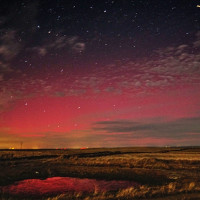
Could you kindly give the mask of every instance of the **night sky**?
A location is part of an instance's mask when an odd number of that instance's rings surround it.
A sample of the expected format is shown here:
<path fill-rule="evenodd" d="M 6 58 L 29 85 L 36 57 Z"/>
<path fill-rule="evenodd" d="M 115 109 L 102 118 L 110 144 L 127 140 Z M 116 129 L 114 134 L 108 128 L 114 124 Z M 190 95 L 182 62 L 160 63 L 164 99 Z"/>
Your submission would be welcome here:
<path fill-rule="evenodd" d="M 109 0 L 105 1 L 91 0 L 0 0 L 0 148 L 66 148 L 140 146 L 175 146 L 200 145 L 200 0 Z"/>

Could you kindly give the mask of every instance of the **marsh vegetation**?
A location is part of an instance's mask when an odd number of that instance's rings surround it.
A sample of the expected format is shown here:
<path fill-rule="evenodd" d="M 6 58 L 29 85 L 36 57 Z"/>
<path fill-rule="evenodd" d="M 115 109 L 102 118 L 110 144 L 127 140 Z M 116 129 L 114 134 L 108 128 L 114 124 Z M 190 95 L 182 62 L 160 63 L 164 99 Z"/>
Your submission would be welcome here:
<path fill-rule="evenodd" d="M 111 148 L 91 149 L 77 150 L 79 149 L 56 150 L 0 150 L 0 173 L 1 199 L 47 199 L 51 200 L 60 199 L 91 199 L 95 200 L 100 199 L 104 200 L 113 199 L 183 199 L 200 199 L 200 148 L 189 147 L 177 148 L 146 148 L 138 147 L 136 148 Z M 51 177 L 74 177 L 101 180 L 109 180 L 132 181 L 139 183 L 133 187 L 123 188 L 112 191 L 103 191 L 83 192 L 71 191 L 56 195 L 48 194 L 40 196 L 34 196 L 20 195 L 3 192 L 2 188 L 18 181 L 29 179 L 45 179 Z"/>

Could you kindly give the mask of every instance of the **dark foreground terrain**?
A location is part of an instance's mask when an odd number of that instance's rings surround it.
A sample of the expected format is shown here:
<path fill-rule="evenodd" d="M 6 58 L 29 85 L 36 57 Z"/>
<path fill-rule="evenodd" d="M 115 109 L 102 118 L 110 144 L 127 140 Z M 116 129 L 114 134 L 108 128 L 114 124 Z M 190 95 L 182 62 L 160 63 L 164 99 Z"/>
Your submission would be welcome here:
<path fill-rule="evenodd" d="M 76 149 L 62 150 L 0 150 L 0 199 L 4 200 L 25 199 L 46 199 L 50 200 L 65 199 L 103 200 L 128 199 L 174 199 L 200 199 L 200 148 L 195 147 L 165 148 L 142 148 L 116 148 L 88 149 L 80 150 Z M 15 195 L 8 193 L 3 190 L 4 186 L 10 185 L 17 181 L 28 179 L 45 179 L 50 177 L 68 177 L 89 178 L 99 180 L 119 180 L 134 181 L 138 183 L 136 186 L 118 190 L 105 192 L 97 191 L 88 193 L 86 192 L 67 192 L 63 194 L 55 195 L 36 196 L 32 195 L 28 196 L 19 195 Z"/>

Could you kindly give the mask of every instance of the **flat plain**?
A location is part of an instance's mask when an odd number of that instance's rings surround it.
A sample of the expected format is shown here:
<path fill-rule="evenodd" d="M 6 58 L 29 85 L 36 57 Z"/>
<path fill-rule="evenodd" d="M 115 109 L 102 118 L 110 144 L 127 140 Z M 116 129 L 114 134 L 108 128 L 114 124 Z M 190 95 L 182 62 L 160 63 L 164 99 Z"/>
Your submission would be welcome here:
<path fill-rule="evenodd" d="M 0 150 L 0 198 L 3 200 L 33 199 L 56 200 L 73 199 L 96 200 L 149 199 L 156 199 L 160 200 L 171 199 L 200 199 L 200 147 L 127 147 L 125 148 L 106 148 L 72 149 L 53 150 L 49 149 L 31 150 Z M 100 180 L 113 180 L 134 181 L 138 183 L 137 186 L 105 192 L 95 191 L 91 193 L 83 192 L 66 192 L 62 194 L 54 195 L 37 196 L 32 195 L 28 196 L 16 195 L 6 193 L 1 189 L 6 186 L 13 184 L 18 181 L 29 179 L 45 179 L 51 177 L 72 177 L 93 179 Z"/>

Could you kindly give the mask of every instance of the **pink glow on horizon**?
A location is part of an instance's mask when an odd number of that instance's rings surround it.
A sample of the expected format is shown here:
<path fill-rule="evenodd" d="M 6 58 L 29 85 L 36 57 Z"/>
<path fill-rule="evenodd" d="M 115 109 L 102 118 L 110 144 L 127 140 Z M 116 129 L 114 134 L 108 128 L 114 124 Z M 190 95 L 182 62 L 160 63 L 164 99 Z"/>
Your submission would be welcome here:
<path fill-rule="evenodd" d="M 195 116 L 197 110 L 200 106 L 200 93 L 192 93 L 189 97 L 188 91 L 183 89 L 180 94 L 179 91 L 171 93 L 158 92 L 154 95 L 134 97 L 128 97 L 125 99 L 120 95 L 112 97 L 97 97 L 95 101 L 91 101 L 82 97 L 38 97 L 27 100 L 27 105 L 24 105 L 25 100 L 18 101 L 14 109 L 12 110 L 5 111 L 2 116 L 2 121 L 0 125 L 4 127 L 10 127 L 10 133 L 25 136 L 25 133 L 29 133 L 28 137 L 36 136 L 39 132 L 38 137 L 42 136 L 42 132 L 46 132 L 48 131 L 61 133 L 65 132 L 69 132 L 73 130 L 82 130 L 91 128 L 92 123 L 99 121 L 125 119 L 136 121 L 147 120 L 160 117 L 166 120 L 170 120 L 180 118 L 191 117 Z M 77 101 L 79 98 L 80 102 Z M 103 99 L 106 98 L 106 101 Z"/>

